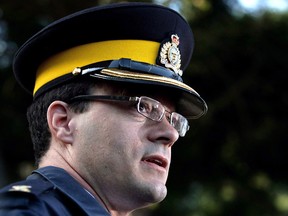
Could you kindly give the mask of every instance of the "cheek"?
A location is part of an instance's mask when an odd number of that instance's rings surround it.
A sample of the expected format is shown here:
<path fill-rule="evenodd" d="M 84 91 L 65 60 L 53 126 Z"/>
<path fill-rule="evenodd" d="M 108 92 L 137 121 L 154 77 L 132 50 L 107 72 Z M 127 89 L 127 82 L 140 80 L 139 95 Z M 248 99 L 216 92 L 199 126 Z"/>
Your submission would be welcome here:
<path fill-rule="evenodd" d="M 121 158 L 125 156 L 131 156 L 136 154 L 135 149 L 139 149 L 141 141 L 139 130 L 137 129 L 137 125 L 133 125 L 132 122 L 128 122 L 124 120 L 114 117 L 109 116 L 105 118 L 102 115 L 101 121 L 94 119 L 87 120 L 81 129 L 81 134 L 79 138 L 82 144 L 82 148 L 86 149 L 87 154 L 93 154 L 99 158 L 106 157 L 104 158 L 112 157 L 116 157 Z"/>
<path fill-rule="evenodd" d="M 118 113 L 106 107 L 105 109 L 91 111 L 84 116 L 82 118 L 78 125 L 77 139 L 80 145 L 79 147 L 79 151 L 85 152 L 87 161 L 95 161 L 92 163 L 97 163 L 104 160 L 110 160 L 106 163 L 114 161 L 116 163 L 121 160 L 123 165 L 125 159 L 135 160 L 140 157 L 143 146 L 141 143 L 145 143 L 144 135 L 145 131 L 143 128 L 144 123 L 142 118 L 138 119 L 129 113 L 125 112 Z M 81 156 L 85 158 L 85 155 Z"/>
<path fill-rule="evenodd" d="M 118 173 L 125 173 L 129 175 L 134 172 L 135 168 L 141 159 L 143 154 L 143 145 L 139 136 L 137 128 L 135 125 L 131 129 L 131 124 L 128 126 L 121 123 L 116 123 L 109 128 L 111 133 L 106 139 L 104 148 L 107 152 L 106 157 L 102 159 L 107 161 L 107 165 L 111 170 L 111 172 Z"/>

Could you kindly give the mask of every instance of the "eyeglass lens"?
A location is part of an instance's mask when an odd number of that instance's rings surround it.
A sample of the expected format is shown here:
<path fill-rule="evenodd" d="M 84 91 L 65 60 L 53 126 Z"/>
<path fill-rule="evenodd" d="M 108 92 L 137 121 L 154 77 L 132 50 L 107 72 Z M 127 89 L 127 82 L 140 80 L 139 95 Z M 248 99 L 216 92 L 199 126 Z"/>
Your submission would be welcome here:
<path fill-rule="evenodd" d="M 150 119 L 156 121 L 160 121 L 162 118 L 165 112 L 165 110 L 163 106 L 157 101 L 147 97 L 140 97 L 140 98 L 137 105 L 138 112 Z"/>
<path fill-rule="evenodd" d="M 142 96 L 141 98 L 140 96 L 137 106 L 137 111 L 144 116 L 152 120 L 157 121 L 161 121 L 166 111 L 163 105 L 159 102 L 151 98 Z M 176 129 L 180 136 L 184 136 L 188 130 L 189 128 L 188 122 L 186 118 L 179 114 L 175 112 L 169 113 L 170 115 L 170 124 Z"/>

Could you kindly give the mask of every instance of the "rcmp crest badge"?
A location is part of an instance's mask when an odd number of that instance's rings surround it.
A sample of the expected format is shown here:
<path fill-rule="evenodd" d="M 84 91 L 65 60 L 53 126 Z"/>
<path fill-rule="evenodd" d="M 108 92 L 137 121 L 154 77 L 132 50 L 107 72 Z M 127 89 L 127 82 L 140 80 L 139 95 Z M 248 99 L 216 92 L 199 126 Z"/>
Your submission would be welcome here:
<path fill-rule="evenodd" d="M 180 43 L 179 38 L 177 34 L 172 34 L 171 37 L 171 42 L 169 41 L 163 44 L 160 51 L 160 63 L 164 65 L 165 67 L 173 70 L 177 75 L 182 76 L 183 72 L 180 68 L 181 66 L 181 56 L 180 51 L 178 47 L 179 43 Z"/>

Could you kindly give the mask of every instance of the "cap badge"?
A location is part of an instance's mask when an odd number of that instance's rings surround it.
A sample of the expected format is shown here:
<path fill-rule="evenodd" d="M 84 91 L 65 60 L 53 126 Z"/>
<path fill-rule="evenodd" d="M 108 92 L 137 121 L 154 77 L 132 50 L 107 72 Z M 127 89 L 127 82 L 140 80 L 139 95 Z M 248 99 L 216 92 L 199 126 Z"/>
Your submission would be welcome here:
<path fill-rule="evenodd" d="M 177 34 L 172 34 L 171 37 L 171 42 L 167 42 L 162 45 L 160 53 L 160 62 L 167 68 L 171 69 L 177 74 L 180 76 L 182 76 L 183 72 L 180 68 L 181 66 L 181 56 L 180 51 L 178 47 L 179 43 L 180 43 L 179 38 Z"/>

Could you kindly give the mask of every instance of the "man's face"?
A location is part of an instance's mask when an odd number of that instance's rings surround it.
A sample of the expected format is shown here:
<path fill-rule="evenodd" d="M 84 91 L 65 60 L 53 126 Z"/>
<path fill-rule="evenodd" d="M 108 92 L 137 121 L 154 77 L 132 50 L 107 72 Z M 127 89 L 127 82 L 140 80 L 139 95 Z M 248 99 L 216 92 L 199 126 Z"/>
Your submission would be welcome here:
<path fill-rule="evenodd" d="M 72 158 L 77 171 L 92 187 L 105 202 L 109 202 L 109 205 L 114 206 L 121 204 L 122 208 L 141 207 L 163 200 L 167 193 L 166 185 L 171 158 L 171 147 L 178 138 L 178 133 L 169 123 L 167 119 L 163 118 L 162 122 L 157 122 L 150 120 L 138 113 L 133 103 L 125 102 L 93 101 L 95 102 L 90 102 L 88 111 L 81 114 L 77 114 L 72 122 L 76 125 L 74 148 Z M 172 102 L 158 95 L 149 96 L 159 101 L 170 111 L 175 110 Z M 104 92 L 94 92 L 93 95 L 108 94 Z"/>

